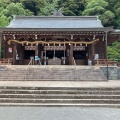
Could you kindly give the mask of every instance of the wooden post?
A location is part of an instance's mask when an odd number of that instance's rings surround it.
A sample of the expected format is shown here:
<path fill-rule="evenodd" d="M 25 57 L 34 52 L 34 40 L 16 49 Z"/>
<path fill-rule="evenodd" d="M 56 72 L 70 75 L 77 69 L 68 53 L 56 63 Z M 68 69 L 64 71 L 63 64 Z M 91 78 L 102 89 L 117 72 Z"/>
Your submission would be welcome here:
<path fill-rule="evenodd" d="M 25 64 L 24 63 L 24 46 L 20 45 L 20 59 L 19 57 L 21 65 Z"/>
<path fill-rule="evenodd" d="M 69 61 L 69 65 L 73 65 L 74 64 L 73 61 L 73 45 L 70 45 L 70 52 Z"/>
<path fill-rule="evenodd" d="M 88 48 L 88 44 L 85 48 L 86 56 L 85 61 L 85 65 L 88 65 L 88 54 L 89 56 Z"/>
<path fill-rule="evenodd" d="M 93 42 L 91 46 L 92 50 L 91 49 L 92 54 L 91 55 L 92 65 L 95 65 L 94 56 L 95 58 L 95 46 Z"/>
<path fill-rule="evenodd" d="M 17 46 L 15 42 L 13 45 L 13 65 L 17 64 L 16 63 L 16 54 Z"/>
<path fill-rule="evenodd" d="M 36 45 L 35 48 L 35 56 L 38 56 L 38 45 Z M 35 64 L 36 66 L 38 62 L 39 61 L 35 60 Z"/>
<path fill-rule="evenodd" d="M 66 64 L 69 65 L 73 65 L 73 45 L 67 45 L 66 48 Z"/>

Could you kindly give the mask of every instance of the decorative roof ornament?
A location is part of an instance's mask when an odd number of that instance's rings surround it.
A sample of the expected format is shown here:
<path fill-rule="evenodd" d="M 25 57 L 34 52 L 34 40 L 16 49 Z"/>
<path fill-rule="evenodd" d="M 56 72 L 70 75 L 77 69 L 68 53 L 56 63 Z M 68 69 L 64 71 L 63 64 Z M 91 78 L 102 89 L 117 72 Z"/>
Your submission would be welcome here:
<path fill-rule="evenodd" d="M 100 16 L 99 14 L 97 17 L 97 21 L 100 21 L 100 18 L 99 20 Z"/>
<path fill-rule="evenodd" d="M 16 15 L 12 15 L 13 19 L 14 22 L 16 18 Z"/>
<path fill-rule="evenodd" d="M 65 16 L 61 13 L 63 13 L 63 8 L 61 8 L 58 10 L 57 10 L 53 8 L 52 9 L 53 16 Z"/>

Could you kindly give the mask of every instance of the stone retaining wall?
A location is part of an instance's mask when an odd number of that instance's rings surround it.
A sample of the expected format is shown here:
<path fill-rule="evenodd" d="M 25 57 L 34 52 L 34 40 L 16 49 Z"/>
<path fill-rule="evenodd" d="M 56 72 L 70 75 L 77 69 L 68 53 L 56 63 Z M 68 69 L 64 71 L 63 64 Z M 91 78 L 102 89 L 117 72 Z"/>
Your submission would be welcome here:
<path fill-rule="evenodd" d="M 108 69 L 108 79 L 111 80 L 116 80 L 120 79 L 120 67 L 114 66 L 109 66 Z M 107 67 L 100 67 L 100 68 L 104 73 L 107 78 Z"/>

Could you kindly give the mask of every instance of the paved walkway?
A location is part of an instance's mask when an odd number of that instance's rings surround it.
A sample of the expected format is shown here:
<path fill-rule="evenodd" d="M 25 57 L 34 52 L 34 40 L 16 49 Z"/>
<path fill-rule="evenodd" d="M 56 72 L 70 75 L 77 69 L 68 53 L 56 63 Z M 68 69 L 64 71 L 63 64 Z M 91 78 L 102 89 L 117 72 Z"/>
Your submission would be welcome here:
<path fill-rule="evenodd" d="M 73 107 L 0 107 L 0 120 L 120 120 L 120 111 L 119 109 L 111 108 L 91 108 Z"/>
<path fill-rule="evenodd" d="M 34 87 L 93 87 L 91 88 L 96 87 L 120 87 L 120 80 L 110 80 L 107 82 L 83 82 L 79 81 L 81 82 L 66 81 L 0 81 L 0 86 L 19 86 Z"/>

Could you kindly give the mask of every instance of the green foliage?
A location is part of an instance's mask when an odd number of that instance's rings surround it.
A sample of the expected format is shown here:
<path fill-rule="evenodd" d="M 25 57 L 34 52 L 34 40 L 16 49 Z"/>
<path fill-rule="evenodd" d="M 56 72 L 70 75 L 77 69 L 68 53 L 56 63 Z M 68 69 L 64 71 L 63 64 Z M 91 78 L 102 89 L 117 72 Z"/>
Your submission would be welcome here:
<path fill-rule="evenodd" d="M 87 2 L 85 9 L 82 14 L 85 15 L 99 15 L 102 22 L 104 26 L 114 26 L 116 28 L 120 28 L 120 21 L 119 23 L 120 15 L 120 2 L 117 0 L 89 0 L 91 1 Z"/>
<path fill-rule="evenodd" d="M 113 24 L 114 24 L 114 20 L 115 16 L 114 13 L 111 12 L 111 11 L 107 11 L 100 17 L 104 26 L 109 26 Z"/>
<path fill-rule="evenodd" d="M 52 10 L 58 7 L 57 5 L 57 1 L 59 0 L 46 0 L 43 7 L 41 9 L 38 13 L 38 15 L 46 15 L 44 16 L 52 15 Z"/>
<path fill-rule="evenodd" d="M 108 58 L 112 60 L 116 60 L 120 61 L 120 48 L 119 50 L 120 46 L 120 42 L 115 42 L 110 46 L 108 48 Z"/>
<path fill-rule="evenodd" d="M 88 9 L 93 8 L 97 6 L 101 6 L 102 8 L 106 8 L 108 6 L 108 2 L 107 2 L 103 0 L 93 0 L 89 1 L 86 7 L 86 9 Z"/>
<path fill-rule="evenodd" d="M 21 3 L 13 3 L 9 4 L 6 8 L 7 9 L 4 9 L 1 13 L 8 17 L 12 16 L 13 15 L 25 15 L 25 11 Z"/>
<path fill-rule="evenodd" d="M 45 0 L 21 0 L 19 1 L 23 4 L 24 8 L 29 10 L 35 14 L 33 15 L 38 15 L 38 14 L 41 10 L 41 9 L 44 5 L 45 4 Z"/>
<path fill-rule="evenodd" d="M 0 27 L 4 27 L 8 25 L 9 23 L 9 19 L 5 16 L 1 14 L 0 15 Z"/>
<path fill-rule="evenodd" d="M 64 10 L 63 14 L 67 16 L 73 16 L 71 15 L 76 16 L 82 15 L 82 11 L 84 10 L 84 6 L 85 2 L 78 0 L 58 0 L 58 4 L 57 2 L 58 6 L 57 10 L 58 9 L 62 8 L 60 7 L 64 8 Z"/>

